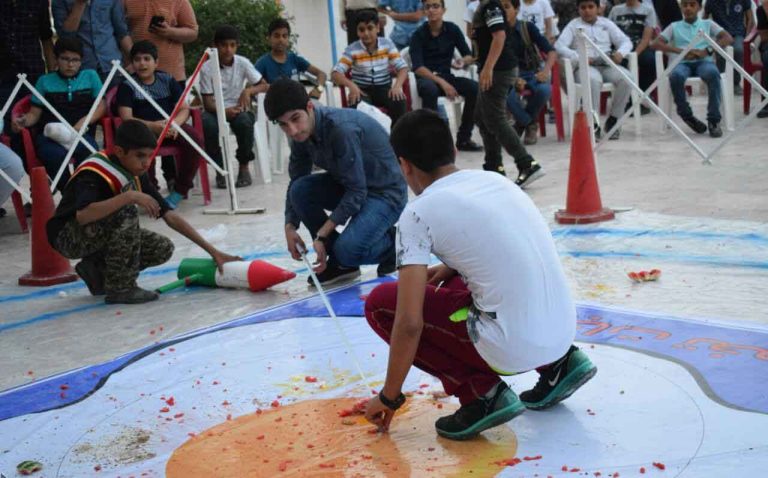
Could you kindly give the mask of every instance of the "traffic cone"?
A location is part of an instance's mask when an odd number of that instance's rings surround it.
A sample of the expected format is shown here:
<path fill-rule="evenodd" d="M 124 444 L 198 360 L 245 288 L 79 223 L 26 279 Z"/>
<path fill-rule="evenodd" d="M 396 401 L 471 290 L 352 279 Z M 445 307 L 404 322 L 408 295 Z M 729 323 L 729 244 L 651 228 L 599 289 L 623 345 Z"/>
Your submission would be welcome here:
<path fill-rule="evenodd" d="M 572 138 L 568 187 L 567 192 L 566 209 L 556 211 L 555 216 L 556 221 L 561 224 L 582 224 L 598 222 L 609 220 L 615 217 L 614 210 L 603 208 L 601 201 L 596 172 L 590 132 L 590 125 L 583 111 L 578 111 L 575 116 Z"/>
<path fill-rule="evenodd" d="M 52 248 L 48 241 L 46 226 L 47 222 L 54 214 L 54 202 L 49 188 L 47 175 L 44 167 L 34 167 L 31 172 L 32 204 L 31 248 L 32 270 L 19 278 L 18 283 L 23 286 L 46 286 L 69 282 L 78 280 L 78 276 L 71 268 L 69 261 Z"/>
<path fill-rule="evenodd" d="M 197 274 L 197 278 L 193 283 L 211 287 L 247 288 L 254 292 L 260 291 L 296 277 L 295 273 L 281 268 L 260 260 L 227 262 L 223 267 L 223 273 L 218 273 L 215 262 L 211 259 L 190 258 L 181 260 L 176 277 L 183 279 Z"/>

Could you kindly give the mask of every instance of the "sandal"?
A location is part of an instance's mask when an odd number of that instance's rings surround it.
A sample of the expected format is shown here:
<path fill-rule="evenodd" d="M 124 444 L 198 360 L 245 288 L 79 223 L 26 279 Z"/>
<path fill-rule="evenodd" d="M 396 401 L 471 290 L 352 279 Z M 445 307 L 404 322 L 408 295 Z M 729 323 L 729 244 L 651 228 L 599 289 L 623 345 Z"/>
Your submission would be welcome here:
<path fill-rule="evenodd" d="M 250 172 L 246 170 L 240 170 L 235 185 L 238 188 L 244 187 L 252 185 L 252 178 Z"/>

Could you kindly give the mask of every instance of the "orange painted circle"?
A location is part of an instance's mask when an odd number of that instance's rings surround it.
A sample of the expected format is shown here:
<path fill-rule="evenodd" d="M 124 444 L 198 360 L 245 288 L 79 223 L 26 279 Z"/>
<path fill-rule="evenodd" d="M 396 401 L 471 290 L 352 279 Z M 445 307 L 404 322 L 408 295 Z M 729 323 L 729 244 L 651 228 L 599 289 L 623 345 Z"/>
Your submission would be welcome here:
<path fill-rule="evenodd" d="M 473 440 L 458 442 L 444 439 L 435 434 L 434 423 L 438 417 L 452 413 L 458 407 L 453 404 L 444 404 L 428 399 L 412 399 L 397 413 L 388 434 L 369 433 L 375 429 L 360 416 L 339 418 L 338 411 L 352 407 L 358 399 L 345 398 L 329 400 L 308 400 L 224 422 L 192 438 L 175 450 L 165 467 L 167 478 L 217 477 L 330 476 L 357 477 L 439 477 L 454 476 L 493 477 L 501 471 L 503 465 L 496 462 L 515 457 L 518 442 L 513 431 L 506 425 L 488 430 Z"/>

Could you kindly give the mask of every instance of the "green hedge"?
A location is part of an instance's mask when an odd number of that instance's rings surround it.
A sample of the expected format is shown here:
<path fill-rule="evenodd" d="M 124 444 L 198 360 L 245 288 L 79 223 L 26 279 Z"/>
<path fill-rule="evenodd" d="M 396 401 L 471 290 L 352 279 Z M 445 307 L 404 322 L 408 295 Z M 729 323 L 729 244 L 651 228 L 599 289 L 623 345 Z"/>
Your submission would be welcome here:
<path fill-rule="evenodd" d="M 205 49 L 212 45 L 214 32 L 219 25 L 228 24 L 238 28 L 240 35 L 240 45 L 237 53 L 253 61 L 269 50 L 267 39 L 267 27 L 272 20 L 281 16 L 283 8 L 274 0 L 190 0 L 195 13 L 199 27 L 198 41 L 185 45 L 185 58 L 187 71 L 191 74 Z"/>

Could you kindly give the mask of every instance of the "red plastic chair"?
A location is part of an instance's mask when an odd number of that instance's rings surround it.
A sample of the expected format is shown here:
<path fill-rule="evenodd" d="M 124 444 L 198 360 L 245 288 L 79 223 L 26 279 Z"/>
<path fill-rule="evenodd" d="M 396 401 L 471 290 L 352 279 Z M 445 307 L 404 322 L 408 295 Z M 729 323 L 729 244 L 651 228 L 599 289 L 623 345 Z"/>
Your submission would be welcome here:
<path fill-rule="evenodd" d="M 208 206 L 211 202 L 211 192 L 209 178 L 207 169 L 208 163 L 203 157 L 200 156 L 198 172 L 203 193 L 204 205 Z M 204 149 L 204 141 L 202 115 L 202 108 L 190 108 L 190 113 L 192 120 L 192 127 L 198 132 L 202 142 L 199 146 Z M 164 145 L 158 150 L 157 155 L 162 157 L 169 156 L 173 156 L 177 162 L 181 154 L 181 150 L 179 146 L 175 145 Z M 115 131 L 122 122 L 121 118 L 113 113 L 116 109 L 116 93 L 108 97 L 109 101 L 107 110 L 112 120 Z"/>
<path fill-rule="evenodd" d="M 753 53 L 756 49 L 754 43 L 755 39 L 758 38 L 758 33 L 755 28 L 744 40 L 743 45 L 743 67 L 750 76 L 754 75 L 754 73 L 760 72 L 762 77 L 762 73 L 764 65 L 760 62 L 753 61 L 752 57 Z M 751 83 L 745 79 L 743 79 L 743 111 L 745 115 L 748 115 L 750 111 L 752 87 Z M 766 78 L 761 78 L 763 85 L 765 85 L 767 80 Z"/>
<path fill-rule="evenodd" d="M 18 191 L 14 190 L 11 196 L 12 201 L 17 218 L 21 229 L 23 233 L 27 233 L 29 229 L 26 218 L 26 213 L 24 209 L 22 197 Z M 5 135 L 0 135 L 0 141 L 7 146 L 10 147 L 10 138 Z"/>

